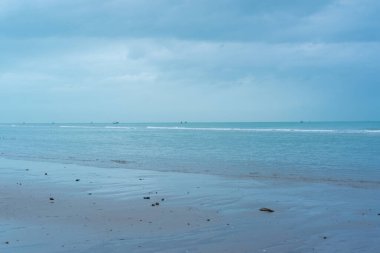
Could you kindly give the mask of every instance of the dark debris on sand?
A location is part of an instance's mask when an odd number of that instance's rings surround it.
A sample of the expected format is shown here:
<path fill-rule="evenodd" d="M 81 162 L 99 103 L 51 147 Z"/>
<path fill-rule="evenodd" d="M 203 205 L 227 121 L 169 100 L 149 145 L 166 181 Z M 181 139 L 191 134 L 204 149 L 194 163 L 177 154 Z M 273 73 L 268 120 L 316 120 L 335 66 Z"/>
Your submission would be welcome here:
<path fill-rule="evenodd" d="M 260 208 L 259 210 L 263 212 L 270 212 L 271 213 L 275 211 L 269 208 Z"/>

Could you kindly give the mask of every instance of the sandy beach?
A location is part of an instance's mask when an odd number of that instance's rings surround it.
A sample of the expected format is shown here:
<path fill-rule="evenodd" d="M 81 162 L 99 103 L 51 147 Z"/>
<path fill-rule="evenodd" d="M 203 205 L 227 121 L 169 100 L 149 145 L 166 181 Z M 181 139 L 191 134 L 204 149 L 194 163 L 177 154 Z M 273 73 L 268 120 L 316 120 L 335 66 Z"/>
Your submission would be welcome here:
<path fill-rule="evenodd" d="M 45 252 L 377 252 L 380 245 L 378 240 L 380 233 L 380 205 L 378 199 L 380 187 L 375 185 L 319 183 L 273 179 L 231 178 L 198 174 L 146 171 L 123 169 L 107 169 L 65 164 L 0 159 L 0 252 L 24 253 Z M 259 211 L 263 207 L 274 209 L 272 213 Z"/>

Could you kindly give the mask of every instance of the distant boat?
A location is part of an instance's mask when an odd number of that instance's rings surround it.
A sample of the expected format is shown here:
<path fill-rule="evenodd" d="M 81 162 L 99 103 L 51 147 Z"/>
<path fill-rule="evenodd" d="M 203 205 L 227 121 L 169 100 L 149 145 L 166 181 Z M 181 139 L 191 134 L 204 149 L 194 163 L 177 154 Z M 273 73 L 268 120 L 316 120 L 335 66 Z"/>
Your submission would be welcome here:
<path fill-rule="evenodd" d="M 119 122 L 114 122 L 111 124 L 119 124 Z"/>

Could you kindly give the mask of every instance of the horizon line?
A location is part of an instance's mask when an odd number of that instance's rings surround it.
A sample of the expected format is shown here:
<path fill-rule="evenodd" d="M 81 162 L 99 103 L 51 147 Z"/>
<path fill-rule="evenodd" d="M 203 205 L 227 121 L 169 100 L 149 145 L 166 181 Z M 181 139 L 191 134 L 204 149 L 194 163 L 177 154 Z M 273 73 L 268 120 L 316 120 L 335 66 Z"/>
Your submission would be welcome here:
<path fill-rule="evenodd" d="M 175 124 L 204 123 L 349 123 L 380 122 L 380 120 L 301 120 L 295 121 L 297 120 L 283 121 L 189 121 L 183 120 L 181 121 L 155 121 L 135 122 L 137 121 L 131 122 L 123 122 L 119 121 L 107 122 L 91 122 L 93 121 L 87 122 L 53 122 L 55 121 L 47 122 L 0 122 L 0 124 L 22 124 L 20 125 L 27 124 L 52 124 L 50 125 L 57 124 L 162 124 L 167 123 L 171 124 Z"/>

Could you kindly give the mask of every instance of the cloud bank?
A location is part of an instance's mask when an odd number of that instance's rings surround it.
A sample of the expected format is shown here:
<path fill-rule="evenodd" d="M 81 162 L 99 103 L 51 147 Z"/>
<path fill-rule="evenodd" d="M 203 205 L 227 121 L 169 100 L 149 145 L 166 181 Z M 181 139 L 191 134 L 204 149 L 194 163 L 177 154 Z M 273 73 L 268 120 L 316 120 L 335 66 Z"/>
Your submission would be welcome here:
<path fill-rule="evenodd" d="M 282 1 L 123 1 L 119 0 L 107 1 L 90 0 L 76 1 L 16 1 L 2 0 L 0 4 L 0 111 L 2 122 L 48 122 L 52 121 L 79 122 L 107 122 L 115 120 L 127 122 L 146 121 L 275 121 L 298 120 L 380 120 L 380 66 L 379 19 L 376 14 L 380 6 L 376 0 L 353 1 L 293 1 L 289 3 Z"/>

